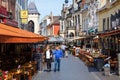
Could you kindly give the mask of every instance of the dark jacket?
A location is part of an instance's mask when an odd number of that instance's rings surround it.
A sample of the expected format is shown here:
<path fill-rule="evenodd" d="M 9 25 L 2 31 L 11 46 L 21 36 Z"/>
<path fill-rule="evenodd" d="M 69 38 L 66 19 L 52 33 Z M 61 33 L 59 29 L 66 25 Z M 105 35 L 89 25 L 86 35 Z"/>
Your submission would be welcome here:
<path fill-rule="evenodd" d="M 34 60 L 37 61 L 42 60 L 42 54 L 40 53 L 35 53 L 34 56 Z"/>

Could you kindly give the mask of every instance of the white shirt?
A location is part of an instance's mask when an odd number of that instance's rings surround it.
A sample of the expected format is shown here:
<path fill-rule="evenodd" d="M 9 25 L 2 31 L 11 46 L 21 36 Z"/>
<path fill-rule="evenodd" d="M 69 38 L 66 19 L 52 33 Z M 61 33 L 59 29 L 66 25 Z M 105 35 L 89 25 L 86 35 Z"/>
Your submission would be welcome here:
<path fill-rule="evenodd" d="M 46 53 L 46 59 L 50 59 L 51 55 L 50 54 L 50 50 L 47 50 Z"/>

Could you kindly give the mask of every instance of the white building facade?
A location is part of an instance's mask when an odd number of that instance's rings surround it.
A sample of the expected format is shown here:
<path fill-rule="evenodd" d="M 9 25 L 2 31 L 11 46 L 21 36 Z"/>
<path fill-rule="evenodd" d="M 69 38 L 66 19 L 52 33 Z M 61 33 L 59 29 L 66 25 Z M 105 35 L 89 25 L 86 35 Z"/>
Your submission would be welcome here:
<path fill-rule="evenodd" d="M 29 6 L 28 7 L 28 26 L 27 30 L 33 32 L 37 34 L 40 34 L 40 30 L 39 21 L 40 13 L 38 11 L 34 2 L 30 2 Z"/>
<path fill-rule="evenodd" d="M 48 14 L 47 16 L 45 16 L 42 20 L 40 24 L 41 31 L 41 35 L 46 36 L 48 36 L 47 26 L 50 24 L 50 19 Z"/>

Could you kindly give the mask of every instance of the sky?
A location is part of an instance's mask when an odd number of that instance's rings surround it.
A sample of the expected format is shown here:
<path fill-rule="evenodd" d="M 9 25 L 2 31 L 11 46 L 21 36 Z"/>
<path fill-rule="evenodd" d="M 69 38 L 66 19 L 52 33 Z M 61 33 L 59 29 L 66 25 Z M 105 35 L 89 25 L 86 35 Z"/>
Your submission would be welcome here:
<path fill-rule="evenodd" d="M 29 2 L 34 2 L 36 6 L 38 11 L 40 14 L 40 22 L 41 20 L 41 19 L 47 15 L 48 15 L 52 12 L 53 15 L 56 16 L 60 16 L 61 14 L 62 6 L 65 0 L 29 0 Z M 69 2 L 70 5 L 72 2 L 72 0 L 68 0 Z"/>

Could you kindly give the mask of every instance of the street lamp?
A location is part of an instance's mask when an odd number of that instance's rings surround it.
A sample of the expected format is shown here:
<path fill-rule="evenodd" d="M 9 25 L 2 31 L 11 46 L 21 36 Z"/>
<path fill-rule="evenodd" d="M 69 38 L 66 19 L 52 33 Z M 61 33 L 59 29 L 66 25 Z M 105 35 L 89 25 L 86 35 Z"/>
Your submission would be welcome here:
<path fill-rule="evenodd" d="M 65 0 L 66 5 L 69 1 L 67 0 Z"/>
<path fill-rule="evenodd" d="M 65 1 L 66 6 L 68 6 L 68 2 L 70 1 L 66 0 Z"/>

